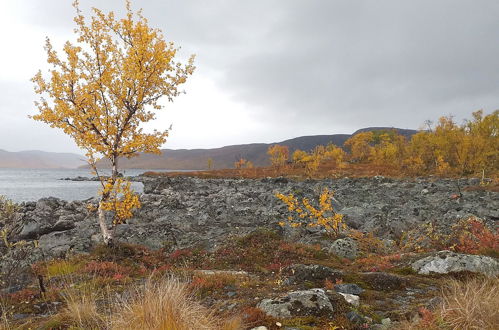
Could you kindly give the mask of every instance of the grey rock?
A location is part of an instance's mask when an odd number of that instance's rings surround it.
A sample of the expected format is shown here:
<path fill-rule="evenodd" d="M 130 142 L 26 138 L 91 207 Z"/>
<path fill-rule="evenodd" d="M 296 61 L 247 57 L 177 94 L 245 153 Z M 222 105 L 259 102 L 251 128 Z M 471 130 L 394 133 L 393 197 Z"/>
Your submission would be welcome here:
<path fill-rule="evenodd" d="M 443 299 L 441 297 L 437 296 L 432 298 L 426 303 L 426 307 L 430 310 L 435 310 L 443 301 Z"/>
<path fill-rule="evenodd" d="M 346 316 L 349 321 L 355 324 L 362 324 L 366 322 L 365 318 L 361 315 L 354 311 L 350 311 L 346 313 Z"/>
<path fill-rule="evenodd" d="M 466 271 L 483 274 L 489 276 L 495 276 L 499 275 L 499 262 L 494 258 L 486 256 L 472 255 L 462 254 L 449 251 L 440 251 L 440 252 L 417 261 L 412 264 L 412 269 L 420 274 L 427 275 L 433 273 L 446 274 L 452 272 L 457 272 Z"/>
<path fill-rule="evenodd" d="M 341 258 L 354 259 L 357 257 L 358 253 L 357 243 L 354 239 L 350 238 L 345 238 L 343 239 L 338 239 L 334 241 L 331 245 L 329 249 L 329 252 Z"/>
<path fill-rule="evenodd" d="M 286 281 L 291 284 L 302 283 L 306 281 L 311 282 L 316 282 L 318 281 L 322 283 L 327 279 L 331 281 L 335 282 L 336 279 L 342 279 L 343 274 L 340 270 L 332 269 L 332 268 L 320 265 L 309 265 L 298 264 L 290 266 L 286 269 L 292 274 Z"/>
<path fill-rule="evenodd" d="M 234 235 L 245 235 L 261 227 L 274 230 L 290 239 L 302 242 L 324 245 L 323 231 L 304 228 L 294 230 L 284 229 L 276 224 L 288 216 L 288 209 L 275 196 L 275 192 L 292 193 L 299 198 L 307 197 L 314 202 L 320 192 L 324 186 L 335 192 L 334 207 L 344 215 L 348 224 L 364 232 L 373 231 L 381 238 L 392 239 L 399 237 L 401 233 L 428 221 L 435 221 L 437 225 L 448 228 L 459 219 L 471 215 L 475 215 L 491 225 L 499 218 L 499 202 L 498 193 L 481 191 L 463 191 L 463 197 L 458 201 L 449 198 L 450 194 L 455 193 L 456 186 L 453 180 L 421 179 L 401 180 L 386 178 L 350 178 L 296 181 L 285 179 L 239 180 L 235 179 L 205 179 L 181 177 L 163 178 L 139 177 L 144 186 L 144 192 L 141 196 L 142 208 L 126 223 L 115 227 L 115 236 L 118 241 L 145 245 L 154 249 L 166 246 L 176 249 L 198 246 L 214 249 Z M 13 228 L 11 241 L 39 239 L 46 257 L 58 256 L 67 251 L 86 252 L 101 241 L 95 212 L 89 212 L 86 206 L 89 202 L 96 206 L 96 200 L 66 202 L 55 198 L 43 198 L 36 202 L 22 203 Z M 462 188 L 473 183 L 473 180 L 464 179 L 459 181 Z M 343 247 L 341 254 L 353 257 L 352 250 Z M 421 194 L 422 189 L 427 189 L 429 193 Z"/>
<path fill-rule="evenodd" d="M 360 295 L 365 290 L 356 284 L 336 284 L 334 288 L 336 292 L 341 293 L 351 294 L 356 295 Z"/>
<path fill-rule="evenodd" d="M 288 293 L 285 297 L 272 299 L 264 299 L 256 306 L 267 314 L 277 318 L 287 318 L 297 316 L 324 316 L 331 315 L 334 311 L 334 307 L 323 289 L 309 289 L 311 290 L 296 291 Z"/>
<path fill-rule="evenodd" d="M 31 316 L 30 314 L 23 314 L 17 313 L 12 315 L 12 319 L 16 321 L 21 320 L 27 318 Z"/>
<path fill-rule="evenodd" d="M 343 293 L 340 292 L 339 294 L 344 297 L 345 301 L 350 304 L 357 307 L 360 303 L 360 297 L 356 295 L 351 294 Z"/>

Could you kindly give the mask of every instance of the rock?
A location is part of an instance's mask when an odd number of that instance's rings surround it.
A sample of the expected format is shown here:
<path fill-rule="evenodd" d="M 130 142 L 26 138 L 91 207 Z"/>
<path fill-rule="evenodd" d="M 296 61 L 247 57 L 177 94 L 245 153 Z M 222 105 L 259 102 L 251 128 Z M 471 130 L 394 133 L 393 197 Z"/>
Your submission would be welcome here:
<path fill-rule="evenodd" d="M 329 252 L 341 258 L 354 259 L 356 258 L 358 253 L 357 248 L 357 243 L 354 239 L 350 238 L 346 238 L 342 239 L 338 239 L 334 241 L 331 245 L 329 249 Z"/>
<path fill-rule="evenodd" d="M 349 311 L 346 315 L 347 319 L 351 322 L 355 324 L 361 324 L 366 323 L 366 322 L 365 318 L 356 312 L 354 311 Z"/>
<path fill-rule="evenodd" d="M 371 329 L 380 330 L 384 330 L 393 329 L 393 324 L 390 318 L 385 318 L 381 320 L 381 324 L 374 324 L 369 328 Z"/>
<path fill-rule="evenodd" d="M 426 308 L 432 311 L 436 309 L 439 305 L 440 306 L 443 301 L 443 300 L 441 297 L 437 296 L 430 299 L 426 304 Z"/>
<path fill-rule="evenodd" d="M 499 216 L 499 200 L 497 192 L 472 191 L 463 190 L 463 197 L 460 202 L 448 198 L 456 189 L 454 180 L 418 179 L 402 180 L 386 178 L 348 178 L 298 181 L 279 179 L 246 180 L 236 179 L 206 179 L 182 177 L 136 177 L 145 186 L 141 198 L 142 208 L 136 211 L 133 218 L 115 227 L 115 237 L 117 241 L 144 245 L 155 250 L 167 246 L 173 250 L 198 246 L 213 250 L 226 241 L 228 236 L 248 234 L 258 228 L 269 228 L 293 240 L 313 244 L 325 244 L 321 231 L 302 228 L 289 236 L 287 229 L 283 229 L 276 224 L 290 214 L 287 207 L 274 196 L 277 191 L 284 194 L 293 193 L 299 198 L 317 199 L 318 192 L 325 187 L 335 191 L 334 208 L 345 216 L 345 221 L 351 226 L 365 232 L 376 230 L 377 236 L 383 239 L 394 239 L 404 231 L 414 228 L 427 221 L 435 221 L 437 225 L 449 227 L 459 219 L 471 215 L 475 215 L 491 226 Z M 87 252 L 96 244 L 101 242 L 96 213 L 87 210 L 87 204 L 97 205 L 97 199 L 67 202 L 54 198 L 43 198 L 36 202 L 21 203 L 12 232 L 11 241 L 28 240 L 40 240 L 46 257 L 58 256 L 66 251 Z M 354 258 L 355 253 L 339 241 L 330 250 L 344 256 Z M 473 180 L 461 179 L 460 184 L 464 188 Z M 428 189 L 428 194 L 421 195 L 422 189 Z"/>
<path fill-rule="evenodd" d="M 499 275 L 499 262 L 494 258 L 485 256 L 461 254 L 450 251 L 440 251 L 434 255 L 418 260 L 412 264 L 412 269 L 420 274 L 427 275 L 433 273 L 446 274 L 452 272 L 460 272 L 465 271 L 483 274 L 489 276 L 495 276 Z"/>
<path fill-rule="evenodd" d="M 255 327 L 250 330 L 267 330 L 269 329 L 265 326 L 257 326 L 259 327 Z"/>
<path fill-rule="evenodd" d="M 360 300 L 359 296 L 351 294 L 343 293 L 339 292 L 339 294 L 343 296 L 348 303 L 353 305 L 357 307 L 359 306 Z"/>
<path fill-rule="evenodd" d="M 369 272 L 367 273 L 362 273 L 361 276 L 362 280 L 372 287 L 374 290 L 383 291 L 398 290 L 402 289 L 405 285 L 405 280 L 398 276 L 382 272 Z"/>
<path fill-rule="evenodd" d="M 286 270 L 293 274 L 286 280 L 290 284 L 298 284 L 302 283 L 306 281 L 311 282 L 321 282 L 323 285 L 323 281 L 327 279 L 333 282 L 337 279 L 341 279 L 343 275 L 341 271 L 324 266 L 320 265 L 309 265 L 298 264 L 289 266 Z"/>
<path fill-rule="evenodd" d="M 40 199 L 35 205 L 34 209 L 26 211 L 21 217 L 20 222 L 22 223 L 20 231 L 17 235 L 17 239 L 37 239 L 42 236 L 50 233 L 68 230 L 75 228 L 77 222 L 82 221 L 86 215 L 87 211 L 83 203 L 71 203 L 52 197 Z"/>
<path fill-rule="evenodd" d="M 286 318 L 298 316 L 316 316 L 318 317 L 331 315 L 334 311 L 334 307 L 323 289 L 309 289 L 311 290 L 296 291 L 288 293 L 285 297 L 272 299 L 264 299 L 256 306 L 267 314 L 276 318 Z"/>
<path fill-rule="evenodd" d="M 365 291 L 359 286 L 356 284 L 336 284 L 334 287 L 335 291 L 339 293 L 343 293 L 347 294 L 358 295 Z"/>
<path fill-rule="evenodd" d="M 30 314 L 23 314 L 17 313 L 12 315 L 12 319 L 15 321 L 21 320 L 27 318 L 31 316 Z"/>

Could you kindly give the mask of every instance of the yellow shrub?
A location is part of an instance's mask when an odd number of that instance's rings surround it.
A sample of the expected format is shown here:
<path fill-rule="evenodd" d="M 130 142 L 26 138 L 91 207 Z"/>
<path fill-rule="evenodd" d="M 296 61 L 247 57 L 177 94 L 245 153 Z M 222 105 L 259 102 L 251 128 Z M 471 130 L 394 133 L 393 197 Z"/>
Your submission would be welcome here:
<path fill-rule="evenodd" d="M 307 226 L 314 227 L 318 226 L 324 228 L 331 236 L 335 237 L 339 235 L 341 229 L 346 229 L 346 225 L 343 221 L 343 215 L 335 212 L 332 205 L 333 192 L 332 192 L 325 188 L 319 197 L 318 207 L 313 206 L 308 198 L 303 198 L 300 202 L 293 194 L 285 195 L 278 193 L 277 192 L 276 197 L 286 204 L 291 214 L 287 219 L 287 221 L 291 227 L 298 227 L 306 224 Z M 280 222 L 281 227 L 285 225 L 285 222 Z"/>

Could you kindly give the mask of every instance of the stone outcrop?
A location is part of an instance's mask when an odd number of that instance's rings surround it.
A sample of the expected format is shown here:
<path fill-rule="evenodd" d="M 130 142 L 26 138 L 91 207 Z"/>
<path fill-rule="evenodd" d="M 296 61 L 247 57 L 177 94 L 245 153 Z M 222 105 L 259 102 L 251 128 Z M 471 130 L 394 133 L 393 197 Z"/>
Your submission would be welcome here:
<path fill-rule="evenodd" d="M 267 314 L 276 318 L 287 318 L 297 316 L 325 316 L 332 315 L 335 311 L 335 307 L 326 293 L 323 289 L 312 289 L 308 290 L 305 290 L 289 292 L 286 296 L 279 298 L 262 300 L 257 306 L 259 308 Z"/>
<path fill-rule="evenodd" d="M 310 265 L 296 264 L 289 267 L 285 270 L 291 274 L 286 280 L 287 283 L 292 284 L 302 283 L 307 282 L 318 283 L 323 284 L 325 280 L 328 280 L 334 282 L 343 278 L 343 274 L 341 271 L 328 267 L 321 265 Z"/>
<path fill-rule="evenodd" d="M 427 275 L 432 273 L 445 274 L 453 272 L 461 272 L 465 271 L 479 273 L 489 276 L 495 276 L 499 275 L 499 262 L 494 258 L 485 256 L 461 254 L 449 251 L 441 251 L 433 255 L 426 257 L 415 262 L 412 265 L 413 270 L 421 274 Z"/>
<path fill-rule="evenodd" d="M 116 226 L 115 235 L 118 240 L 155 248 L 167 246 L 174 248 L 185 248 L 197 245 L 213 249 L 231 235 L 244 235 L 260 227 L 276 230 L 289 237 L 307 243 L 320 243 L 324 233 L 316 228 L 303 228 L 297 229 L 281 228 L 277 223 L 287 216 L 287 207 L 275 197 L 275 193 L 292 193 L 299 198 L 304 197 L 314 200 L 325 186 L 335 192 L 334 208 L 343 214 L 348 225 L 366 232 L 373 231 L 380 237 L 395 238 L 404 230 L 412 228 L 425 221 L 433 221 L 448 224 L 473 214 L 490 223 L 499 219 L 499 202 L 498 193 L 485 191 L 463 191 L 463 197 L 457 200 L 449 197 L 457 191 L 455 180 L 438 180 L 432 181 L 427 179 L 399 180 L 380 177 L 372 178 L 350 178 L 319 180 L 293 181 L 284 178 L 254 180 L 189 178 L 185 177 L 161 178 L 138 177 L 144 183 L 144 192 L 141 197 L 142 207 L 128 223 Z M 96 200 L 66 202 L 55 198 L 45 198 L 35 202 L 23 203 L 11 240 L 39 240 L 39 245 L 46 256 L 57 256 L 68 251 L 84 252 L 101 240 L 95 211 L 89 211 L 88 204 L 96 206 Z M 478 183 L 473 179 L 460 180 L 460 188 Z"/>

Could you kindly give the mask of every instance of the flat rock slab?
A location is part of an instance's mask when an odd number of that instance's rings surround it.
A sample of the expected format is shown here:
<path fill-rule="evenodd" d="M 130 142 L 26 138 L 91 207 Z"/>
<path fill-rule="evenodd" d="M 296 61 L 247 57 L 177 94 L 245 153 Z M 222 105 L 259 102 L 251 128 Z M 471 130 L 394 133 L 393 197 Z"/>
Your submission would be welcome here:
<path fill-rule="evenodd" d="M 499 276 L 499 262 L 494 258 L 486 256 L 472 255 L 456 253 L 451 251 L 440 251 L 434 255 L 426 257 L 417 261 L 412 264 L 412 269 L 420 274 L 427 275 L 432 273 L 445 274 L 453 272 L 461 272 L 465 271 L 483 274 L 487 276 Z"/>
<path fill-rule="evenodd" d="M 343 279 L 343 273 L 339 270 L 324 266 L 320 265 L 312 265 L 296 264 L 291 266 L 286 269 L 292 275 L 288 277 L 287 282 L 291 284 L 299 284 L 305 282 L 319 282 L 323 283 L 326 279 L 334 282 L 338 279 Z"/>
<path fill-rule="evenodd" d="M 311 290 L 294 291 L 281 298 L 269 299 L 264 299 L 256 306 L 269 315 L 276 318 L 286 318 L 298 316 L 315 316 L 319 317 L 324 316 L 331 316 L 335 310 L 334 306 L 328 296 L 323 289 L 309 289 Z"/>

